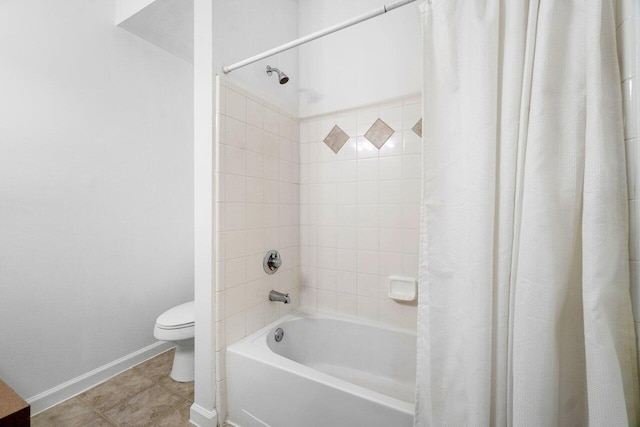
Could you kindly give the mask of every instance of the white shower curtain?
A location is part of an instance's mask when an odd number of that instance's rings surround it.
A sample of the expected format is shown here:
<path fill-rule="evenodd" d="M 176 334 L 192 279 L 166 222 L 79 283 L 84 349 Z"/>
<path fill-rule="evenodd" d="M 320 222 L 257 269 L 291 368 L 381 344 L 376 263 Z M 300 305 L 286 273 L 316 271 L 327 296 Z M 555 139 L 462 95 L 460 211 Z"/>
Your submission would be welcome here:
<path fill-rule="evenodd" d="M 420 427 L 523 426 L 615 426 L 638 425 L 638 384 L 635 341 L 629 289 L 627 191 L 619 74 L 612 0 L 434 0 L 423 3 L 424 53 L 424 171 L 419 291 L 417 399 L 415 425 Z"/>

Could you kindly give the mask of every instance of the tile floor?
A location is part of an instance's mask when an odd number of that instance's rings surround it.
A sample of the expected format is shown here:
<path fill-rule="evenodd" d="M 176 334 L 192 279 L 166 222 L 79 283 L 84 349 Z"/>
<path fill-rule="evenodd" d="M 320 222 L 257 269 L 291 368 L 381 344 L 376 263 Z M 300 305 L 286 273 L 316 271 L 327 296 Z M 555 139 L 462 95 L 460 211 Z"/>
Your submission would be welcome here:
<path fill-rule="evenodd" d="M 139 426 L 168 426 L 172 427 L 185 426 L 192 426 L 189 422 L 189 412 L 193 399 L 193 383 L 179 383 L 172 380 L 169 376 L 175 351 L 171 350 L 140 364 L 81 394 L 32 417 L 31 422 L 32 427 L 51 427 L 62 426 L 66 427 Z"/>

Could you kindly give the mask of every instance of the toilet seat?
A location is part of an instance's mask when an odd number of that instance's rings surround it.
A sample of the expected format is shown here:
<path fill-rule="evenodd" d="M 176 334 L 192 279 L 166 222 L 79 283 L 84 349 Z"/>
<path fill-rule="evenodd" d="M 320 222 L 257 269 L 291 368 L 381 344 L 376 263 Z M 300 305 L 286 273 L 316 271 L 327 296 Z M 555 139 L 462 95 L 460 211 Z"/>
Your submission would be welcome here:
<path fill-rule="evenodd" d="M 157 319 L 154 330 L 154 336 L 160 340 L 170 341 L 190 339 L 194 337 L 195 313 L 194 300 L 172 308 L 160 315 Z"/>
<path fill-rule="evenodd" d="M 194 300 L 174 307 L 166 311 L 157 318 L 156 325 L 163 329 L 176 329 L 193 326 L 195 322 L 195 311 Z"/>

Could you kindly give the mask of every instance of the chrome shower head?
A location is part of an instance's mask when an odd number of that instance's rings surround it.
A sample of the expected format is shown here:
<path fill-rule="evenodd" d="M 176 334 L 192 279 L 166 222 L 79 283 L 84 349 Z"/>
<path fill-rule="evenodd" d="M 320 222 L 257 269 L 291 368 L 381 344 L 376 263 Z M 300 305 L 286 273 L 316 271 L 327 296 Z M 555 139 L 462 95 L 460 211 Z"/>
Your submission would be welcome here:
<path fill-rule="evenodd" d="M 280 84 L 284 84 L 288 82 L 289 81 L 289 77 L 278 69 L 267 65 L 266 70 L 267 73 L 270 77 L 272 74 L 272 72 L 276 72 L 278 75 L 278 79 Z"/>

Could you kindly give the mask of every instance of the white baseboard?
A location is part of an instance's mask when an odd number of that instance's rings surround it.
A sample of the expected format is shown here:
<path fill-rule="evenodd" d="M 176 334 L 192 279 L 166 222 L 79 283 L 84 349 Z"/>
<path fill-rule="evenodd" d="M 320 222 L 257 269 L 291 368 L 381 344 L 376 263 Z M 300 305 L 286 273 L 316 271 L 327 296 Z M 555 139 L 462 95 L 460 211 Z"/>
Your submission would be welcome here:
<path fill-rule="evenodd" d="M 209 411 L 194 403 L 190 409 L 190 423 L 199 427 L 217 427 L 217 414 L 216 410 Z"/>
<path fill-rule="evenodd" d="M 25 400 L 31 405 L 31 414 L 32 416 L 62 402 L 83 392 L 142 362 L 158 355 L 172 348 L 174 345 L 169 342 L 159 341 L 155 343 L 123 357 L 84 374 L 34 396 Z"/>

